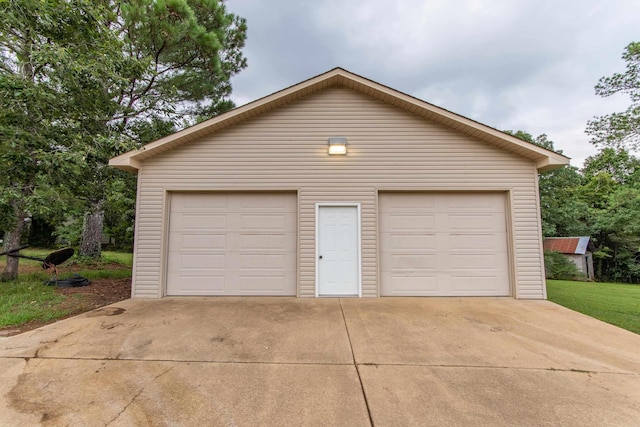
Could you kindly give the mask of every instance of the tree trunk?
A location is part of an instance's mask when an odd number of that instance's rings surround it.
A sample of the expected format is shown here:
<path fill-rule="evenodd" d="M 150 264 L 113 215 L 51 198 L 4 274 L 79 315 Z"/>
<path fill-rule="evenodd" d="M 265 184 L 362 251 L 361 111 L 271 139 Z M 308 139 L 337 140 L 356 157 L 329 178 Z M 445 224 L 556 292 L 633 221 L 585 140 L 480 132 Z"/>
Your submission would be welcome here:
<path fill-rule="evenodd" d="M 5 235 L 4 247 L 3 250 L 6 251 L 17 248 L 20 246 L 21 239 L 25 226 L 24 220 L 26 216 L 24 212 L 20 212 L 18 216 L 13 230 L 7 231 Z M 18 257 L 6 256 L 6 265 L 0 277 L 1 282 L 16 280 L 18 276 L 19 259 Z"/>
<path fill-rule="evenodd" d="M 83 225 L 82 235 L 79 253 L 80 256 L 89 257 L 96 259 L 101 258 L 101 245 L 104 217 L 104 200 L 100 200 L 93 205 L 90 210 L 85 215 Z"/>

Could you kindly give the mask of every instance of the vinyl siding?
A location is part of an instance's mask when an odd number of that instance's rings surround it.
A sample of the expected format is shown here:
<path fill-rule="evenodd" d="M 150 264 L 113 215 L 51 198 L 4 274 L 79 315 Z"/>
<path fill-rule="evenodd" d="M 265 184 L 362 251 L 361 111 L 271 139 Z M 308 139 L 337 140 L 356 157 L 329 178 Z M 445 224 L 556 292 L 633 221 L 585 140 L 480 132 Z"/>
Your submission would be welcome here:
<path fill-rule="evenodd" d="M 521 298 L 544 298 L 544 285 L 535 165 L 533 161 L 429 121 L 356 91 L 342 87 L 331 87 L 256 117 L 145 160 L 139 173 L 139 184 L 134 296 L 156 298 L 162 295 L 165 229 L 166 190 L 259 191 L 294 190 L 298 192 L 298 295 L 306 297 L 315 294 L 315 203 L 342 202 L 361 203 L 362 293 L 366 297 L 378 296 L 377 191 L 409 190 L 432 191 L 509 191 L 510 209 L 515 296 Z M 348 141 L 348 156 L 328 156 L 327 139 L 332 136 L 345 136 Z"/>

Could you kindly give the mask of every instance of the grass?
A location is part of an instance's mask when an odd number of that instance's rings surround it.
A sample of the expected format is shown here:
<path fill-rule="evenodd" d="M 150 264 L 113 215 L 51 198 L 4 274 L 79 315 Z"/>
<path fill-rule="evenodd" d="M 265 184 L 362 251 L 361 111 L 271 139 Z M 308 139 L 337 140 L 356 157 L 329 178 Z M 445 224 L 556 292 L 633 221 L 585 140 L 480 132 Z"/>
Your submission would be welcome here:
<path fill-rule="evenodd" d="M 611 283 L 601 283 L 553 280 L 547 280 L 547 291 L 549 300 L 558 304 L 579 312 L 625 329 L 640 335 L 640 285 L 635 285 Z"/>
<path fill-rule="evenodd" d="M 21 278 L 17 281 L 4 283 L 0 283 L 0 327 L 16 325 L 26 323 L 30 321 L 37 320 L 45 321 L 63 317 L 68 314 L 64 310 L 52 309 L 66 298 L 63 295 L 56 292 L 54 287 L 44 285 L 41 273 L 36 275 L 30 275 Z"/>
<path fill-rule="evenodd" d="M 45 281 L 50 279 L 50 275 L 41 269 L 41 262 L 21 258 L 19 280 L 12 282 L 0 283 L 0 327 L 19 325 L 32 321 L 48 321 L 65 317 L 71 313 L 69 309 L 60 308 L 67 297 L 56 291 L 56 287 L 44 285 Z M 91 280 L 110 278 L 119 279 L 131 277 L 132 254 L 112 252 L 103 252 L 103 260 L 98 262 L 73 258 L 60 267 L 60 278 L 66 278 L 72 274 L 78 274 Z M 20 252 L 25 255 L 44 258 L 51 251 L 44 249 L 29 249 Z M 0 268 L 4 268 L 4 258 L 0 263 Z"/>

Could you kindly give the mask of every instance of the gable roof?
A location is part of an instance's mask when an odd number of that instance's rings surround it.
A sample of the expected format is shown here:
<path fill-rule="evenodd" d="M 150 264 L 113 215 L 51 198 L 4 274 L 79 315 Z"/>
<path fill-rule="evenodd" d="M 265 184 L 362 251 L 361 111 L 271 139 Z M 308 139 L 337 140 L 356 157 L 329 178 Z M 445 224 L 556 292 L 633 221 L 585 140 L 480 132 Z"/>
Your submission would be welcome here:
<path fill-rule="evenodd" d="M 579 254 L 584 255 L 587 251 L 590 237 L 586 236 L 579 237 L 567 237 L 545 238 L 543 242 L 544 250 L 554 251 L 566 254 Z"/>
<path fill-rule="evenodd" d="M 385 86 L 340 68 L 336 68 L 327 72 L 277 92 L 150 143 L 140 149 L 131 151 L 113 158 L 108 162 L 111 166 L 131 172 L 137 171 L 140 167 L 140 162 L 153 156 L 233 125 L 237 124 L 313 93 L 330 87 L 339 86 L 346 87 L 363 93 L 424 118 L 456 130 L 469 136 L 502 148 L 534 161 L 538 170 L 542 172 L 554 169 L 569 164 L 569 158 L 565 156 L 530 143 L 470 119 Z"/>

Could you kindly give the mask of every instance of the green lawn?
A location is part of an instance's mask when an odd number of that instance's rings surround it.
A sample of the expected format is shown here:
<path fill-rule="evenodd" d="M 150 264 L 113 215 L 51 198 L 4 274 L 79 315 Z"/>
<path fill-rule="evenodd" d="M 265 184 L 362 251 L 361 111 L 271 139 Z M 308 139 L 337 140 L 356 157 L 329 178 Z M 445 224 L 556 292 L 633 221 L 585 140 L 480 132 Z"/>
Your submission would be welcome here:
<path fill-rule="evenodd" d="M 563 306 L 625 329 L 640 335 L 640 285 L 634 285 L 611 283 L 600 283 L 552 280 L 547 280 L 547 291 L 549 300 Z"/>
<path fill-rule="evenodd" d="M 31 321 L 47 321 L 64 317 L 71 313 L 64 303 L 66 297 L 58 292 L 54 286 L 48 286 L 43 283 L 50 279 L 50 275 L 41 269 L 41 262 L 21 258 L 19 280 L 12 282 L 0 283 L 0 327 L 19 325 Z M 59 278 L 69 277 L 73 274 L 78 274 L 91 280 L 96 280 L 105 278 L 114 279 L 119 279 L 131 277 L 132 254 L 112 252 L 103 252 L 103 259 L 99 263 L 73 258 L 59 267 Z M 51 251 L 39 249 L 21 250 L 21 254 L 43 258 Z M 0 258 L 0 268 L 4 267 L 5 257 Z"/>

